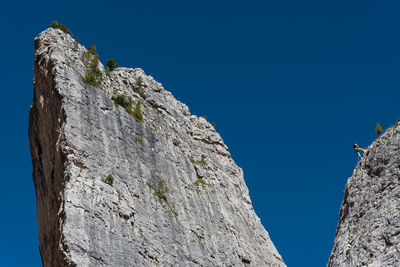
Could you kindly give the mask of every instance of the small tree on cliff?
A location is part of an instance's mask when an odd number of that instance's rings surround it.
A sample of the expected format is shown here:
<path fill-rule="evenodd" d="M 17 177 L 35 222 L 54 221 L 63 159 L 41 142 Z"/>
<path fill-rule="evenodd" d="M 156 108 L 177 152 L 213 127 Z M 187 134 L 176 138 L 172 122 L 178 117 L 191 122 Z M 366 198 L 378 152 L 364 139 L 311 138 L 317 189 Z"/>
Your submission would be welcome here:
<path fill-rule="evenodd" d="M 141 112 L 141 104 L 140 100 L 139 100 L 136 105 L 134 110 L 132 114 L 136 121 L 141 122 L 143 121 L 143 116 Z"/>
<path fill-rule="evenodd" d="M 87 48 L 87 52 L 92 55 L 95 56 L 97 55 L 97 50 L 96 45 L 91 45 Z"/>
<path fill-rule="evenodd" d="M 380 124 L 378 123 L 377 122 L 375 130 L 378 135 L 380 136 L 382 132 L 382 128 Z"/>
<path fill-rule="evenodd" d="M 115 59 L 111 58 L 113 59 L 108 60 L 106 63 L 107 68 L 111 71 L 114 71 L 112 70 L 118 67 L 118 66 L 116 62 L 115 63 Z"/>

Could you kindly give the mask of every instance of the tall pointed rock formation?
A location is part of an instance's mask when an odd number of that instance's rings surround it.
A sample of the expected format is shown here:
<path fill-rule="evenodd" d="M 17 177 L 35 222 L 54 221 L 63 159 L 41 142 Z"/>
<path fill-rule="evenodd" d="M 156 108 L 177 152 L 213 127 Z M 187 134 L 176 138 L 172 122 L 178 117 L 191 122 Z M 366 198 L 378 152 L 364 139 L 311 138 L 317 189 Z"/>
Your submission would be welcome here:
<path fill-rule="evenodd" d="M 29 134 L 37 201 L 40 251 L 44 266 L 286 266 L 253 209 L 241 170 L 232 159 L 227 147 L 212 125 L 203 118 L 191 115 L 187 106 L 178 101 L 156 81 L 140 69 L 118 68 L 110 72 L 105 72 L 103 66 L 97 63 L 95 53 L 89 53 L 70 36 L 59 30 L 50 28 L 41 33 L 35 40 L 34 79 L 34 99 L 30 113 Z"/>

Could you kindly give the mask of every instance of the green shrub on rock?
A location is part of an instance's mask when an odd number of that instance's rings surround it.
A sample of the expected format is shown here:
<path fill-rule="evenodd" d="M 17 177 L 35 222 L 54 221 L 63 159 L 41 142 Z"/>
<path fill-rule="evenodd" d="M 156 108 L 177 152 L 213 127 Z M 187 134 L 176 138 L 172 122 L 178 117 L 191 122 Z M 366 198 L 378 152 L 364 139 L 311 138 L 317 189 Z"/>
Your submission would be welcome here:
<path fill-rule="evenodd" d="M 130 111 L 132 107 L 132 99 L 130 96 L 129 98 L 125 95 L 121 94 L 119 95 L 113 95 L 111 99 L 113 100 L 115 105 L 120 106 L 121 106 L 125 109 L 128 109 L 130 106 Z"/>
<path fill-rule="evenodd" d="M 55 29 L 59 29 L 63 31 L 63 32 L 71 35 L 72 33 L 70 29 L 64 25 L 60 23 L 56 22 L 58 21 L 54 21 L 50 24 L 50 28 L 51 27 Z"/>
<path fill-rule="evenodd" d="M 202 166 L 205 166 L 206 164 L 205 160 L 205 156 L 203 155 L 202 155 L 200 160 L 197 160 L 197 161 L 190 157 L 189 156 L 190 161 L 194 164 L 198 164 Z"/>
<path fill-rule="evenodd" d="M 148 98 L 147 97 L 143 90 L 140 90 L 139 94 L 141 98 L 142 97 L 144 99 Z"/>
<path fill-rule="evenodd" d="M 142 82 L 142 76 L 141 78 L 140 76 L 136 78 L 136 84 L 137 86 L 141 86 Z"/>
<path fill-rule="evenodd" d="M 103 182 L 110 185 L 111 187 L 113 184 L 114 179 L 113 177 L 110 173 L 107 177 L 102 179 L 102 183 Z"/>
<path fill-rule="evenodd" d="M 141 135 L 137 134 L 136 133 L 135 137 L 138 142 L 143 142 L 143 137 Z"/>
<path fill-rule="evenodd" d="M 136 105 L 134 110 L 132 114 L 136 121 L 141 122 L 143 121 L 143 116 L 141 110 L 141 104 L 140 100 L 139 100 Z"/>
<path fill-rule="evenodd" d="M 88 67 L 87 65 L 86 68 L 86 73 L 85 77 L 82 78 L 83 82 L 87 85 L 91 85 L 95 87 L 100 87 L 102 80 L 102 72 L 99 70 L 98 65 L 98 57 L 95 57 Z"/>

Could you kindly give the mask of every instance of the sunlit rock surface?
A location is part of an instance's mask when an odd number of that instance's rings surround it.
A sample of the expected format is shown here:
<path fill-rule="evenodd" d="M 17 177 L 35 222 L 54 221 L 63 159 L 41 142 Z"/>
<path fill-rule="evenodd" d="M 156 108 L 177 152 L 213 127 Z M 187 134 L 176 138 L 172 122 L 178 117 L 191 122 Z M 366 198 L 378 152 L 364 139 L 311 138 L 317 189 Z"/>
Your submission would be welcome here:
<path fill-rule="evenodd" d="M 253 209 L 242 171 L 232 159 L 227 147 L 212 125 L 204 119 L 190 114 L 188 107 L 177 100 L 157 82 L 140 69 L 118 68 L 107 75 L 100 63 L 103 79 L 100 88 L 85 85 L 80 78 L 87 73 L 82 60 L 85 49 L 70 36 L 61 31 L 50 28 L 41 33 L 35 40 L 34 79 L 34 99 L 30 114 L 29 133 L 37 199 L 40 250 L 44 266 L 285 266 L 281 258 Z M 143 122 L 139 122 L 121 106 L 116 106 L 110 97 L 124 94 L 132 99 L 133 109 L 140 100 Z"/>
<path fill-rule="evenodd" d="M 400 121 L 394 126 L 390 128 L 368 148 L 366 155 L 361 159 L 347 183 L 344 194 L 344 199 L 340 211 L 340 217 L 336 233 L 333 249 L 328 263 L 328 267 L 351 266 L 366 266 L 373 267 L 400 266 Z"/>

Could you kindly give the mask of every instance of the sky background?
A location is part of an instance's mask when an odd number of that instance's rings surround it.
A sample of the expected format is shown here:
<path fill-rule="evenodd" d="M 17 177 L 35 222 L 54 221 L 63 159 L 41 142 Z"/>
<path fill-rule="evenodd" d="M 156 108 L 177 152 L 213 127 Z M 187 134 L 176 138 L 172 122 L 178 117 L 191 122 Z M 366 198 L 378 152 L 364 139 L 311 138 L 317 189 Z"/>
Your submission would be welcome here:
<path fill-rule="evenodd" d="M 0 142 L 3 151 L 0 155 L 2 178 L 0 189 L 0 257 L 2 266 L 41 266 L 36 213 L 36 204 L 28 137 L 28 115 L 33 96 L 32 77 L 34 48 L 32 40 L 54 20 L 67 25 L 85 47 L 95 43 L 102 62 L 114 57 L 120 66 L 141 68 L 160 82 L 177 98 L 188 105 L 193 115 L 207 115 L 209 121 L 214 122 L 237 164 L 244 169 L 245 178 L 255 210 L 287 266 L 326 266 L 332 246 L 345 184 L 358 159 L 352 149 L 353 142 L 366 147 L 376 138 L 375 126 L 378 121 L 385 129 L 392 125 L 400 115 L 399 101 L 400 97 L 400 36 L 399 1 L 206 1 L 34 1 L 0 0 L 1 57 L 0 72 L 2 93 Z"/>

